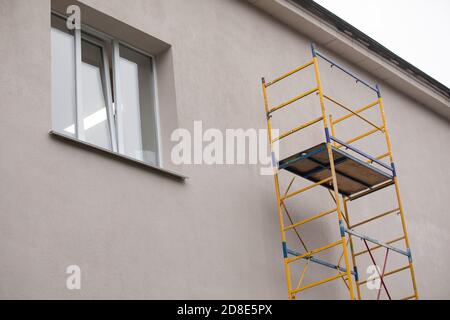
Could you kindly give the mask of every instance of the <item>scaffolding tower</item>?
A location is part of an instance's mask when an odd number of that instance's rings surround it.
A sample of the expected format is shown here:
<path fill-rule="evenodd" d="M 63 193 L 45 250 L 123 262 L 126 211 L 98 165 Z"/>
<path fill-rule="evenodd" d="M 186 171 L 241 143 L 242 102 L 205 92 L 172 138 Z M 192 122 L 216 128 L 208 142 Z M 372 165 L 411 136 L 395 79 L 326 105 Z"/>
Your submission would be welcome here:
<path fill-rule="evenodd" d="M 386 279 L 393 274 L 409 270 L 413 293 L 401 299 L 419 299 L 409 241 L 392 150 L 380 88 L 378 85 L 374 86 L 356 76 L 345 68 L 317 50 L 312 43 L 312 60 L 305 64 L 269 82 L 262 78 L 262 86 L 269 138 L 273 163 L 275 169 L 274 176 L 278 218 L 280 224 L 283 258 L 288 295 L 288 299 L 296 299 L 297 294 L 303 291 L 342 278 L 350 299 L 362 299 L 361 287 L 370 280 L 361 278 L 358 272 L 358 257 L 365 255 L 370 256 L 370 260 L 376 267 L 376 277 L 380 282 L 377 299 L 383 289 L 389 299 L 393 299 L 386 284 Z M 324 92 L 319 71 L 319 58 L 341 71 L 375 93 L 377 97 L 375 101 L 358 109 L 349 108 Z M 318 95 L 321 112 L 321 117 L 300 125 L 276 137 L 272 133 L 272 118 L 275 113 L 312 94 Z M 328 188 L 335 207 L 308 217 L 300 221 L 294 222 L 285 204 L 286 200 L 292 198 L 318 186 Z M 359 223 L 351 224 L 348 203 L 391 186 L 394 188 L 397 206 L 391 210 L 376 215 Z M 313 67 L 314 71 L 316 87 L 276 106 L 270 107 L 268 97 L 269 88 L 275 84 L 308 67 Z M 322 123 L 325 142 L 281 160 L 276 159 L 273 146 L 277 142 L 317 123 Z M 337 214 L 337 225 L 340 236 L 338 240 L 313 250 L 308 250 L 299 234 L 298 227 L 332 214 Z M 401 222 L 402 236 L 383 242 L 356 230 L 363 225 L 367 226 L 374 221 L 398 213 Z M 357 117 L 370 125 L 373 129 L 345 142 L 337 137 L 335 126 L 352 117 Z M 387 152 L 378 156 L 372 156 L 351 144 L 379 132 L 384 134 Z M 333 270 L 333 276 L 304 285 L 302 283 L 310 262 Z M 403 267 L 388 271 L 385 270 L 389 252 L 401 255 L 407 260 Z M 330 249 L 342 247 L 342 254 L 337 264 L 315 257 L 320 253 Z M 287 232 L 295 232 L 305 248 L 305 252 L 294 251 L 287 242 Z M 378 106 L 381 125 L 377 125 L 362 115 L 366 111 Z M 294 175 L 285 192 L 280 191 L 279 175 L 282 171 Z M 294 286 L 291 265 L 299 261 L 307 262 Z M 326 101 L 344 110 L 346 115 L 334 120 L 326 106 Z M 308 180 L 313 183 L 296 191 L 290 190 L 296 175 Z M 373 251 L 385 248 L 384 265 L 381 269 L 375 260 Z M 360 239 L 366 249 L 356 252 L 354 244 L 355 239 Z M 403 241 L 405 250 L 393 245 Z M 389 164 L 381 160 L 389 158 Z M 286 217 L 290 219 L 288 225 L 285 221 Z"/>

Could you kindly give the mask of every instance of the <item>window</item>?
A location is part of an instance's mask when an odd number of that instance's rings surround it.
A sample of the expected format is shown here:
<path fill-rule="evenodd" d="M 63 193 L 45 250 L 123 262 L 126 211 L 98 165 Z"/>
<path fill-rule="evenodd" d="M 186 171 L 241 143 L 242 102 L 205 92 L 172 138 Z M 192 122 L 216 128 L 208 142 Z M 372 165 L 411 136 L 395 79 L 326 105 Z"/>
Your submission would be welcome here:
<path fill-rule="evenodd" d="M 52 46 L 52 129 L 56 132 L 152 165 L 160 165 L 159 155 L 154 62 L 152 57 L 115 39 L 107 37 L 93 30 L 67 30 L 65 19 L 52 14 L 51 42 Z"/>

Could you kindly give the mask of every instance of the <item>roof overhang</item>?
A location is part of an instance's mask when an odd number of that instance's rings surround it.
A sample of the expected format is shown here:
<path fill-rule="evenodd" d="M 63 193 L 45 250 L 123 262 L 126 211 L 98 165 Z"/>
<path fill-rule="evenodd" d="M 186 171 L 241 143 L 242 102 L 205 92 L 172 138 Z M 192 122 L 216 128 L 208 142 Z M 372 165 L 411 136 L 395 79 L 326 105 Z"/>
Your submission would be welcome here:
<path fill-rule="evenodd" d="M 450 104 L 449 89 L 416 68 L 406 63 L 411 68 L 400 67 L 399 61 L 404 62 L 404 60 L 387 50 L 390 55 L 398 58 L 398 61 L 394 58 L 388 59 L 386 54 L 380 51 L 373 50 L 373 46 L 356 39 L 352 33 L 337 29 L 336 25 L 314 14 L 306 7 L 302 6 L 301 1 L 275 0 L 246 0 L 254 5 L 289 26 L 313 40 L 320 48 L 328 50 L 342 57 L 349 62 L 357 66 L 427 107 L 445 118 L 450 119 Z M 312 1 L 304 1 L 310 3 Z M 375 41 L 366 36 L 370 40 Z"/>

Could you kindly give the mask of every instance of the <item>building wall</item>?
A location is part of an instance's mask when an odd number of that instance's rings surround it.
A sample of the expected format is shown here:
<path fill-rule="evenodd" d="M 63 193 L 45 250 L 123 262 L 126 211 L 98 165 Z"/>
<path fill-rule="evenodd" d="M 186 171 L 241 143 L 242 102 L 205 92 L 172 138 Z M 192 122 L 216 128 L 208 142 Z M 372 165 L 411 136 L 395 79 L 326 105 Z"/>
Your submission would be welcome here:
<path fill-rule="evenodd" d="M 118 298 L 123 299 L 194 298 L 239 298 L 285 299 L 286 295 L 280 239 L 272 177 L 259 175 L 259 167 L 254 165 L 227 166 L 187 165 L 181 169 L 189 178 L 185 183 L 52 138 L 48 133 L 51 128 L 50 33 L 50 0 L 0 0 L 0 91 L 1 95 L 0 140 L 0 257 L 0 298 Z M 260 79 L 263 75 L 269 79 L 310 59 L 309 40 L 244 2 L 231 0 L 162 1 L 84 0 L 85 4 L 172 45 L 178 126 L 191 129 L 195 120 L 203 120 L 203 128 L 266 128 Z M 449 122 L 381 82 L 399 175 L 420 293 L 423 298 L 448 298 L 450 277 L 445 271 L 449 261 L 446 252 L 450 222 L 446 202 L 450 177 L 446 166 L 450 161 Z M 331 219 L 302 231 L 310 243 L 321 245 L 338 231 L 336 221 Z M 331 84 L 326 84 L 334 93 L 354 104 L 358 98 L 368 99 L 367 94 L 346 89 L 340 75 L 327 68 L 324 72 Z M 294 206 L 297 220 L 321 209 L 324 195 L 313 193 Z M 346 298 L 342 283 L 335 282 L 306 292 L 303 298 Z M 65 286 L 67 265 L 78 264 L 82 270 L 82 290 L 69 292 Z M 364 204 L 356 209 L 367 215 L 385 203 L 377 198 L 375 204 Z M 379 224 L 374 232 L 389 233 L 394 223 Z M 408 293 L 409 281 L 396 283 L 397 290 Z M 379 80 L 355 68 L 357 72 L 375 83 Z M 310 267 L 312 277 L 326 274 L 321 271 Z M 299 122 L 310 120 L 298 114 Z"/>

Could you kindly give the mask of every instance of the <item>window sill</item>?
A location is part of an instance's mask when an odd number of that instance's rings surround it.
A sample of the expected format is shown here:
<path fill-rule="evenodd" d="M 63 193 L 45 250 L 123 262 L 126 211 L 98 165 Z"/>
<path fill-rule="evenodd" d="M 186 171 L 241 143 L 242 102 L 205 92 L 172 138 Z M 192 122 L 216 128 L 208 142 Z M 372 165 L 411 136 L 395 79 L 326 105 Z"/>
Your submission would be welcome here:
<path fill-rule="evenodd" d="M 113 152 L 107 149 L 102 148 L 97 146 L 74 138 L 54 131 L 53 130 L 49 132 L 50 136 L 56 139 L 66 142 L 71 143 L 80 147 L 95 151 L 100 153 L 127 163 L 138 166 L 145 169 L 164 175 L 180 181 L 185 181 L 188 177 L 176 172 L 169 170 L 143 162 L 127 156 Z"/>

